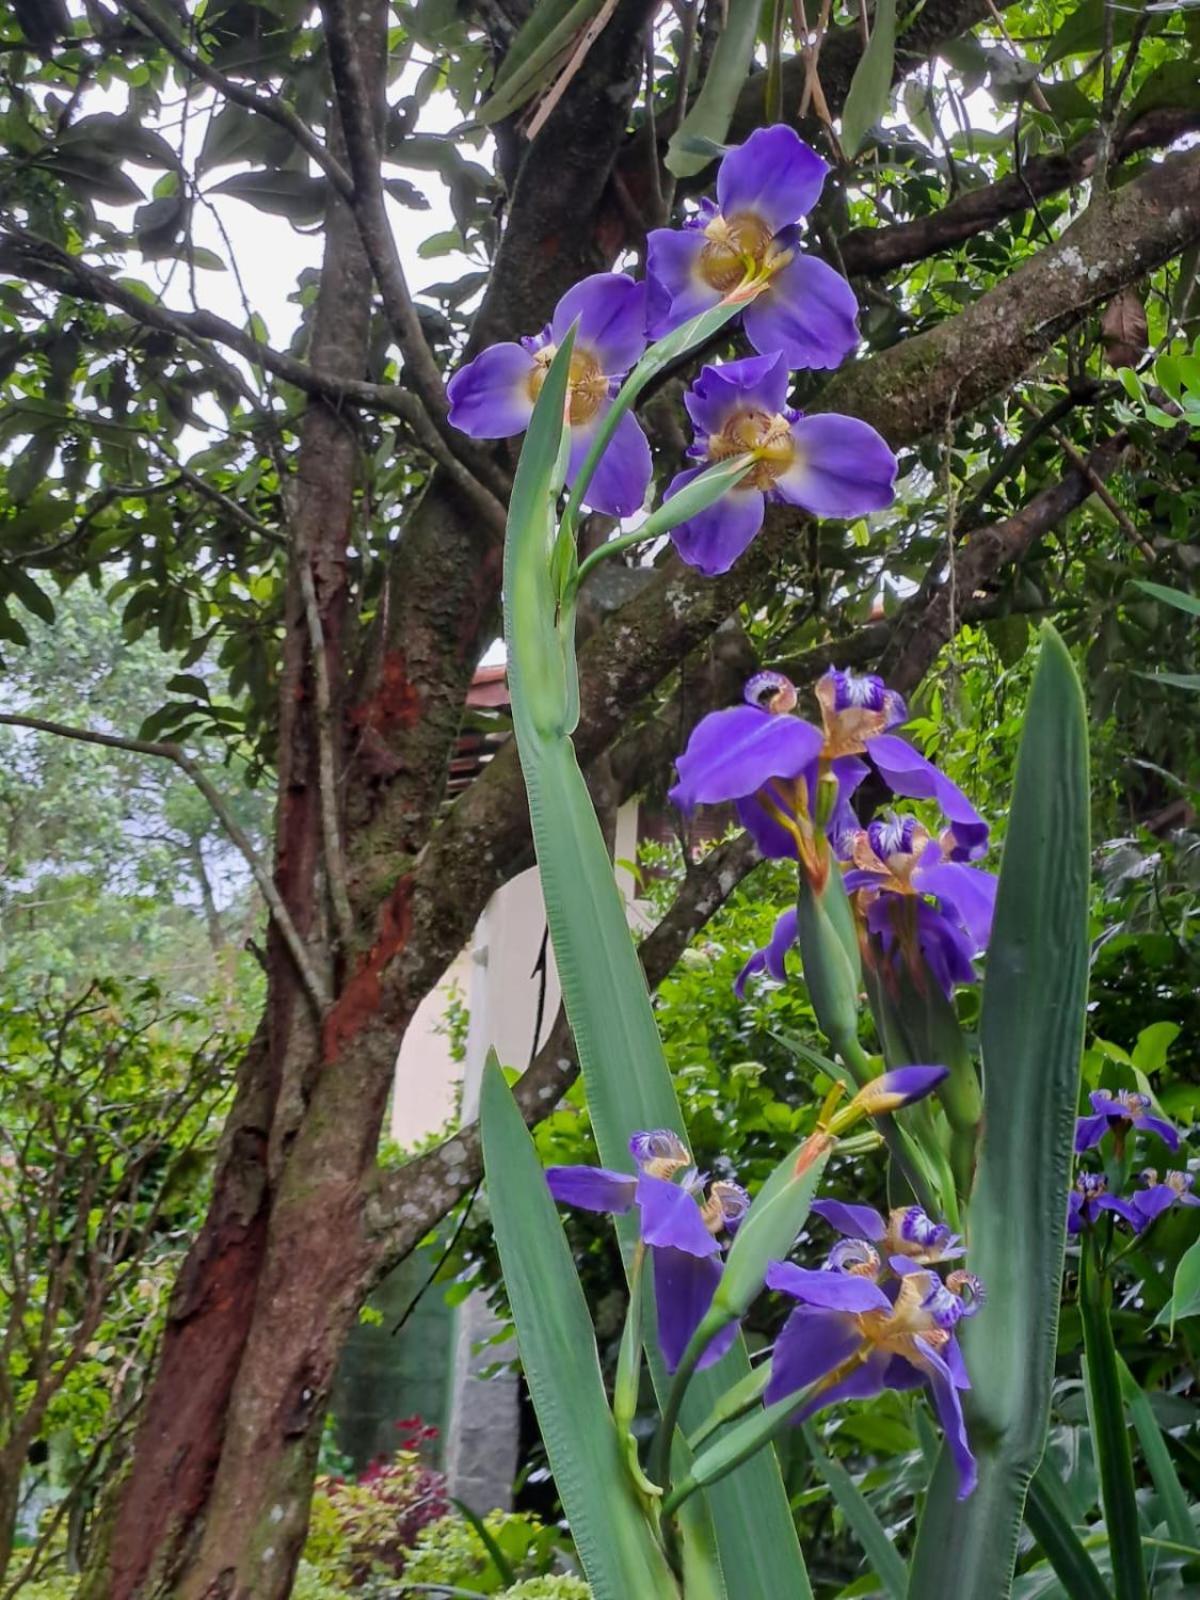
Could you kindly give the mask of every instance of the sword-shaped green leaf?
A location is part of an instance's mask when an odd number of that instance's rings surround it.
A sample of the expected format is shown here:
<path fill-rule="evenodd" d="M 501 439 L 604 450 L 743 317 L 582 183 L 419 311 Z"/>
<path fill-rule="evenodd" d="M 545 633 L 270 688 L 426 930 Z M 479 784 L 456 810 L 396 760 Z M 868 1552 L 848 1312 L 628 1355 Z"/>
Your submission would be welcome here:
<path fill-rule="evenodd" d="M 665 166 L 677 177 L 688 177 L 703 170 L 713 158 L 709 145 L 719 145 L 725 140 L 739 95 L 750 72 L 761 9 L 761 0 L 731 0 L 726 10 L 724 27 L 716 44 L 705 80 L 696 99 L 669 143 Z"/>
<path fill-rule="evenodd" d="M 515 1326 L 518 1348 L 557 1489 L 589 1584 L 598 1600 L 626 1600 L 635 1595 L 651 1600 L 677 1600 L 678 1588 L 636 1496 L 607 1402 L 589 1313 L 557 1212 L 531 1139 L 494 1055 L 485 1068 L 481 1092 L 482 1145 L 493 1229 Z"/>
<path fill-rule="evenodd" d="M 985 1283 L 989 1301 L 979 1317 L 964 1325 L 963 1348 L 974 1387 L 966 1397 L 968 1428 L 979 1462 L 979 1486 L 966 1502 L 956 1502 L 954 1472 L 943 1449 L 917 1539 L 909 1593 L 913 1600 L 950 1592 L 959 1600 L 1004 1600 L 1010 1592 L 1026 1489 L 1044 1450 L 1053 1375 L 1086 997 L 1089 857 L 1089 790 L 1086 717 L 1080 686 L 1066 648 L 1056 633 L 1047 628 L 1026 712 L 985 982 L 981 1034 L 984 1071 L 984 1130 L 967 1223 L 970 1267 Z"/>
<path fill-rule="evenodd" d="M 555 590 L 551 571 L 552 509 L 567 374 L 565 341 L 552 364 L 533 414 L 514 481 L 504 558 L 505 636 L 515 732 L 527 793 L 544 900 L 568 1018 L 574 1035 L 601 1160 L 608 1167 L 631 1170 L 628 1137 L 638 1129 L 669 1128 L 686 1133 L 608 852 L 569 738 L 577 706 L 572 638 L 556 626 Z M 811 1595 L 777 1459 L 766 1449 L 710 1492 L 708 1499 L 729 1600 L 805 1600 Z M 699 1426 L 726 1388 L 750 1370 L 740 1340 L 727 1357 L 692 1381 L 683 1415 L 685 1430 Z M 704 1530 L 686 1525 L 700 1510 L 692 1501 L 684 1510 L 685 1560 Z M 648 1346 L 651 1371 L 662 1403 L 666 1390 L 662 1363 Z M 627 1262 L 636 1238 L 631 1219 L 618 1219 Z M 659 350 L 675 354 L 675 345 L 665 340 Z"/>

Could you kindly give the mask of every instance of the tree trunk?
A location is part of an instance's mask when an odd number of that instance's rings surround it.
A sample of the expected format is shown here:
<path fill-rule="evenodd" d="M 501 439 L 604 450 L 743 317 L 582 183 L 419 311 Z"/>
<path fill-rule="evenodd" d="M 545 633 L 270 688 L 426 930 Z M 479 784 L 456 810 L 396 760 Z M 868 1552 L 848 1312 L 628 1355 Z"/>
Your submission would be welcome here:
<path fill-rule="evenodd" d="M 374 1159 L 387 1081 L 352 1104 L 314 1122 L 305 1112 L 321 1062 L 322 1033 L 283 944 L 273 927 L 268 938 L 268 994 L 263 1027 L 241 1067 L 235 1105 L 224 1132 L 210 1211 L 182 1270 L 127 1474 L 81 1596 L 96 1600 L 157 1596 L 276 1600 L 288 1595 L 304 1535 L 314 1461 L 332 1368 L 358 1304 L 360 1268 L 353 1246 L 365 1172 Z M 292 918 L 330 984 L 347 953 L 330 951 L 322 905 L 325 865 L 312 656 L 300 565 L 307 562 L 316 594 L 329 682 L 336 687 L 345 679 L 346 563 L 354 506 L 359 445 L 351 422 L 323 403 L 312 403 L 302 423 L 292 506 L 280 716 L 275 878 Z M 336 376 L 359 379 L 366 366 L 374 285 L 348 208 L 331 193 L 310 361 Z M 358 49 L 379 91 L 386 43 L 386 0 L 364 0 Z M 330 1060 L 329 1074 L 355 1070 Z"/>
<path fill-rule="evenodd" d="M 14 1458 L 10 1450 L 0 1451 L 0 1594 L 13 1556 L 19 1500 L 21 1474 L 23 1458 Z"/>

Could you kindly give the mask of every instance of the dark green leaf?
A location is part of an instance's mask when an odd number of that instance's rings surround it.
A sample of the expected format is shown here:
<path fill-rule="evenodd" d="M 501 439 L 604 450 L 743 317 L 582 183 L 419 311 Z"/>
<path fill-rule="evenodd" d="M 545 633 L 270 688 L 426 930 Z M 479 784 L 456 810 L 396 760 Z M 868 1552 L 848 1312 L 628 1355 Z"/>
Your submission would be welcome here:
<path fill-rule="evenodd" d="M 889 103 L 895 55 L 896 23 L 895 0 L 877 0 L 870 39 L 855 69 L 843 109 L 840 142 L 847 159 L 852 159 L 862 147 L 868 132 L 881 119 Z"/>

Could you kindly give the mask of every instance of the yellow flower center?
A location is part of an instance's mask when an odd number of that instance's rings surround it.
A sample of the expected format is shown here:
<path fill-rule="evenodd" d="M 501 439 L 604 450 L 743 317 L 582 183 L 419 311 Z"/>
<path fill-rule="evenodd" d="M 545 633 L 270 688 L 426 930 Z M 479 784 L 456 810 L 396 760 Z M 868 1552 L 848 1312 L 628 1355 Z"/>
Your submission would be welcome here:
<path fill-rule="evenodd" d="M 608 394 L 609 380 L 602 370 L 598 358 L 585 347 L 577 345 L 572 353 L 568 381 L 568 420 L 571 426 L 584 425 L 595 417 Z M 529 397 L 536 402 L 544 383 L 558 347 L 550 343 L 533 354 L 533 365 L 526 381 Z"/>
<path fill-rule="evenodd" d="M 774 246 L 771 231 L 760 218 L 751 213 L 743 213 L 729 218 L 719 215 L 713 217 L 704 229 L 706 240 L 698 262 L 698 272 L 703 281 L 724 296 L 748 278 L 768 276 L 790 260 L 792 252 Z"/>
<path fill-rule="evenodd" d="M 789 423 L 785 417 L 758 409 L 746 409 L 734 413 L 719 431 L 709 437 L 708 452 L 711 461 L 718 462 L 748 453 L 755 457 L 754 464 L 738 487 L 767 490 L 794 465 L 797 453 Z"/>

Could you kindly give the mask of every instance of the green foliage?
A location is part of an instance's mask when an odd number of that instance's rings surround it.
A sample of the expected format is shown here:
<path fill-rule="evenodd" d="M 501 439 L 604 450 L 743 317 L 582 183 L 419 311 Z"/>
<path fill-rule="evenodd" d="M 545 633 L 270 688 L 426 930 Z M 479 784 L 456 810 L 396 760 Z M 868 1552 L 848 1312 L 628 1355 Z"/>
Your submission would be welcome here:
<path fill-rule="evenodd" d="M 440 1519 L 421 1531 L 405 1568 L 406 1581 L 449 1584 L 487 1594 L 507 1593 L 503 1579 L 478 1532 L 460 1514 Z M 531 1515 L 493 1511 L 484 1516 L 484 1524 L 512 1570 L 523 1579 L 537 1579 L 551 1571 L 558 1546 L 558 1535 Z"/>

